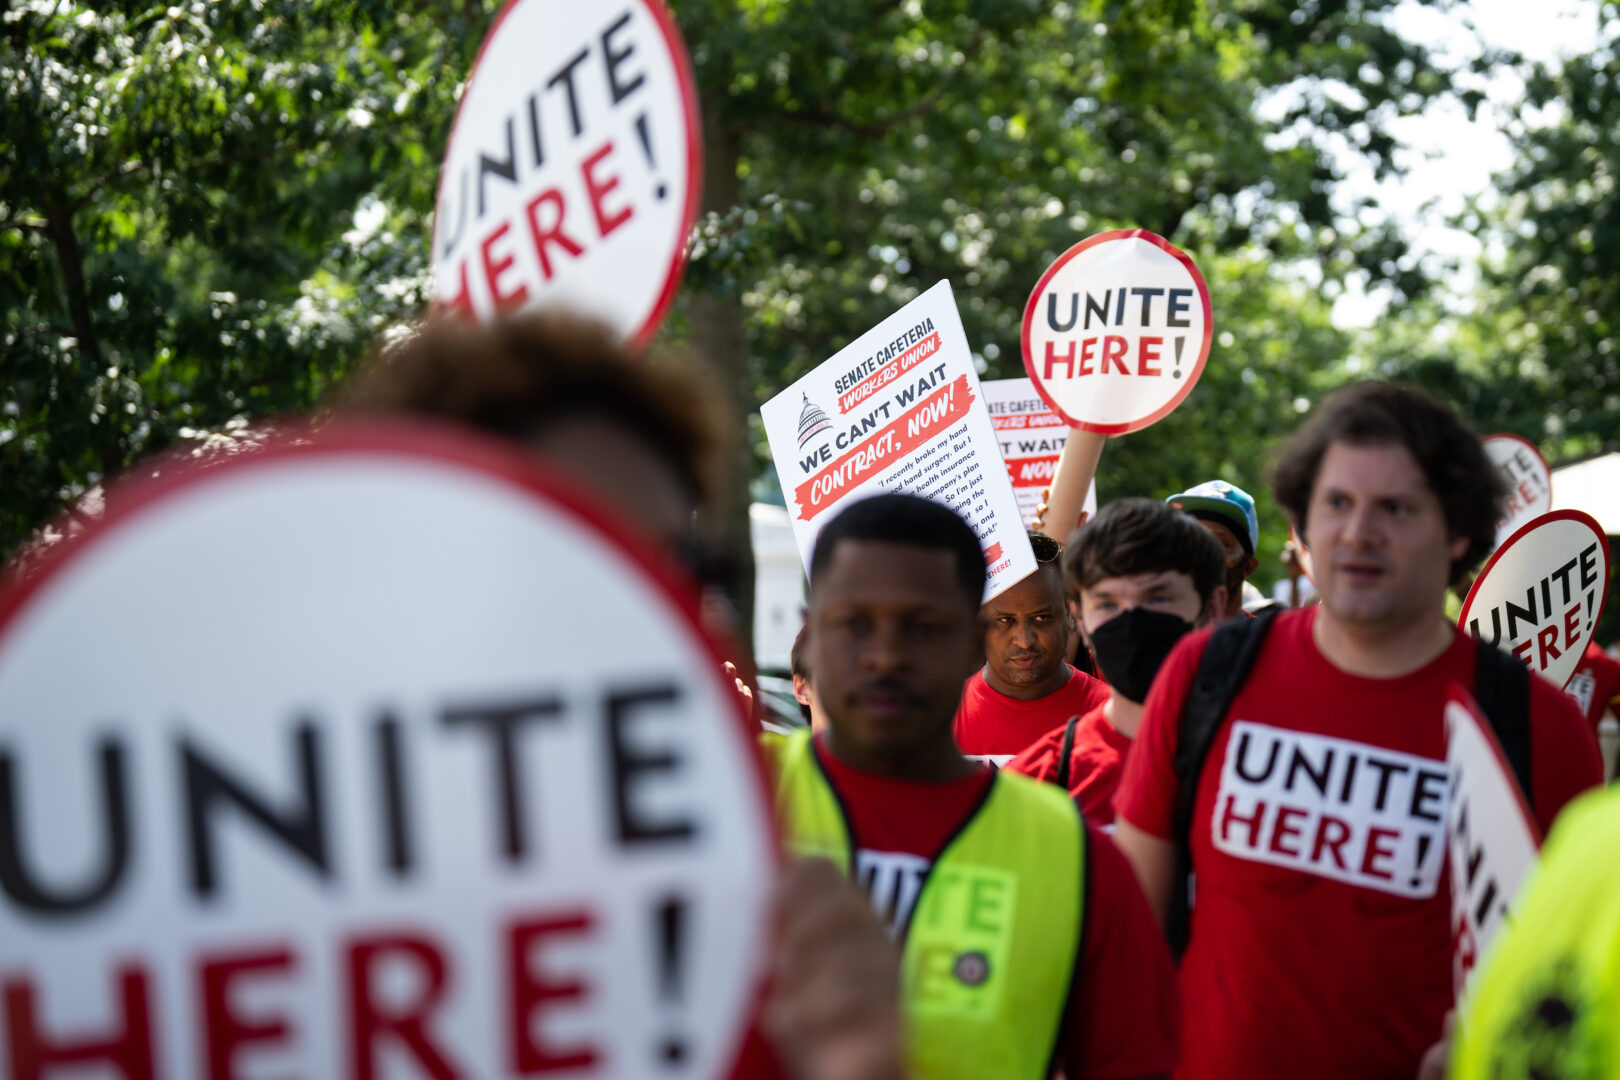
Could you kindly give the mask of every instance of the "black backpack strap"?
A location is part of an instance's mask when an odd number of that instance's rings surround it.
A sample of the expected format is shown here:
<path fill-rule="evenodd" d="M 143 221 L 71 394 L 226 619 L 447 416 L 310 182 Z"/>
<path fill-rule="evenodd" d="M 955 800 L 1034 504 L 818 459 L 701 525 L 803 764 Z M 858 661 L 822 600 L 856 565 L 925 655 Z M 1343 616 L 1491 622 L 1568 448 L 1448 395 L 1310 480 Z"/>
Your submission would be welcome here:
<path fill-rule="evenodd" d="M 1236 617 L 1219 625 L 1208 640 L 1192 685 L 1183 704 L 1174 763 L 1177 784 L 1176 801 L 1172 822 L 1177 864 L 1166 928 L 1172 949 L 1178 958 L 1185 948 L 1189 929 L 1191 872 L 1190 833 L 1199 778 L 1206 759 L 1235 696 L 1251 671 L 1278 610 L 1273 608 L 1254 618 Z"/>
<path fill-rule="evenodd" d="M 1529 705 L 1531 673 L 1525 664 L 1489 643 L 1476 639 L 1477 653 L 1474 689 L 1475 699 L 1491 726 L 1528 805 L 1534 808 L 1531 766 L 1531 739 Z"/>
<path fill-rule="evenodd" d="M 1075 714 L 1070 716 L 1066 722 L 1065 731 L 1061 743 L 1059 764 L 1055 781 L 1058 786 L 1067 791 L 1071 772 L 1071 757 L 1079 715 Z"/>

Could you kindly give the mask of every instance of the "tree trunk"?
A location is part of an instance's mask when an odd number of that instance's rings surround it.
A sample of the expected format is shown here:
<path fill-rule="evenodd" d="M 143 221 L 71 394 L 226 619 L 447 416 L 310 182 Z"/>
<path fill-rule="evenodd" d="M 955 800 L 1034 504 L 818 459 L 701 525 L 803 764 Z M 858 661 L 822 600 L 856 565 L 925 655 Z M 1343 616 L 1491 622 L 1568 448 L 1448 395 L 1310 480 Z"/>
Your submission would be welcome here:
<path fill-rule="evenodd" d="M 732 462 L 728 466 L 726 487 L 715 514 L 711 536 L 726 556 L 731 572 L 727 590 L 737 612 L 737 627 L 732 659 L 742 671 L 750 673 L 754 670 L 753 637 L 755 574 L 749 513 L 752 455 L 748 446 L 747 418 L 755 409 L 743 314 L 737 290 L 693 293 L 689 309 L 695 350 L 709 363 L 721 387 L 730 394 L 729 405 L 738 428 L 738 445 Z M 740 141 L 737 133 L 724 127 L 716 109 L 706 101 L 703 110 L 704 171 L 703 210 L 724 214 L 738 202 L 740 191 L 736 173 Z"/>
<path fill-rule="evenodd" d="M 95 327 L 84 274 L 83 256 L 74 227 L 69 200 L 56 191 L 41 190 L 45 221 L 45 230 L 55 250 L 65 298 L 82 364 L 70 379 L 87 410 L 90 406 L 91 388 L 106 365 Z M 121 470 L 127 450 L 124 440 L 117 434 L 118 424 L 112 421 L 98 432 L 96 452 L 100 468 L 100 478 L 104 483 Z"/>

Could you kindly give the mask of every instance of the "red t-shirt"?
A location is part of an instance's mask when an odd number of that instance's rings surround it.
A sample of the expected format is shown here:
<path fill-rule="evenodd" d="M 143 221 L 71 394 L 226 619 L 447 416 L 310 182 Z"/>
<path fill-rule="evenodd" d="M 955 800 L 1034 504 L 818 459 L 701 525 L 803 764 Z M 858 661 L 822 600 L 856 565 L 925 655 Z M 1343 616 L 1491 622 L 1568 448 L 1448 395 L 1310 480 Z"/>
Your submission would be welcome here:
<path fill-rule="evenodd" d="M 1088 826 L 1088 881 L 1080 962 L 1061 1038 L 1065 1073 L 1070 1080 L 1098 1080 L 1168 1073 L 1177 1061 L 1175 975 L 1167 947 L 1127 862 L 1107 836 Z M 818 738 L 814 747 L 852 821 L 858 878 L 871 894 L 876 911 L 893 926 L 903 925 L 920 890 L 923 874 L 968 816 L 980 806 L 995 775 L 986 768 L 963 780 L 940 784 L 908 783 L 858 772 L 834 758 Z"/>
<path fill-rule="evenodd" d="M 1215 740 L 1197 785 L 1191 842 L 1197 892 L 1190 941 L 1181 963 L 1183 1066 L 1177 1078 L 1284 1077 L 1413 1077 L 1425 1050 L 1438 1039 L 1452 993 L 1445 831 L 1447 777 L 1442 712 L 1448 684 L 1472 686 L 1476 644 L 1460 632 L 1442 656 L 1408 676 L 1378 680 L 1347 675 L 1322 656 L 1312 639 L 1315 608 L 1281 614 Z M 1153 686 L 1116 801 L 1118 816 L 1157 838 L 1170 839 L 1177 784 L 1173 765 L 1182 706 L 1209 635 L 1201 632 L 1176 645 Z M 1543 679 L 1529 680 L 1534 808 L 1543 830 L 1575 794 L 1602 781 L 1595 738 L 1568 698 Z"/>
<path fill-rule="evenodd" d="M 1106 719 L 1104 706 L 1098 706 L 1080 718 L 1074 729 L 1067 788 L 1090 822 L 1111 831 L 1115 818 L 1113 799 L 1123 773 L 1124 762 L 1134 740 L 1120 733 Z M 1067 727 L 1066 721 L 1011 760 L 1004 769 L 1050 783 L 1058 783 L 1062 745 Z"/>
<path fill-rule="evenodd" d="M 992 688 L 980 671 L 967 678 L 954 723 L 954 732 L 958 748 L 965 755 L 986 760 L 1000 767 L 1073 715 L 1083 715 L 1107 700 L 1110 692 L 1106 684 L 1071 667 L 1069 680 L 1056 691 L 1036 699 L 1022 700 L 1009 697 Z"/>
<path fill-rule="evenodd" d="M 1620 662 L 1612 658 L 1594 642 L 1589 644 L 1575 673 L 1565 687 L 1565 692 L 1573 698 L 1595 731 L 1606 709 L 1620 693 Z"/>

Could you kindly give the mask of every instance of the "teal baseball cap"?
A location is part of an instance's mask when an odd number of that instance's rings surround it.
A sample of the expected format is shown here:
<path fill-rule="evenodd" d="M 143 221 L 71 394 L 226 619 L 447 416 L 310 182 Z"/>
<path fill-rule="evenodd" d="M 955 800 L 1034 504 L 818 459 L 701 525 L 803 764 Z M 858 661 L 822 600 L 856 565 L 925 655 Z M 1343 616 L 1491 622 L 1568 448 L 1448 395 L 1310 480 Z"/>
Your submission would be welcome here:
<path fill-rule="evenodd" d="M 1222 480 L 1213 480 L 1198 485 L 1182 493 L 1168 497 L 1167 503 L 1197 518 L 1212 520 L 1227 526 L 1245 548 L 1248 555 L 1254 556 L 1258 543 L 1258 523 L 1254 500 L 1244 491 Z"/>

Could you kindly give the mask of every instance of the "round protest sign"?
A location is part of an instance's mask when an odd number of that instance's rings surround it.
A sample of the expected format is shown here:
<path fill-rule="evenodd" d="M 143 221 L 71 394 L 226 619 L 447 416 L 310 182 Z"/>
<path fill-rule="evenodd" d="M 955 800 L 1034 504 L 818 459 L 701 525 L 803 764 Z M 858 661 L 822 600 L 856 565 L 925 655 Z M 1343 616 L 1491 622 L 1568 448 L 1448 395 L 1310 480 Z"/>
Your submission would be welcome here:
<path fill-rule="evenodd" d="M 1560 510 L 1543 515 L 1520 528 L 1493 555 L 1478 576 L 1462 608 L 1458 624 L 1474 636 L 1510 652 L 1562 689 L 1575 671 L 1602 615 L 1610 574 L 1610 553 L 1604 531 L 1590 515 L 1576 510 Z"/>
<path fill-rule="evenodd" d="M 1074 245 L 1050 266 L 1031 293 L 1021 326 L 1025 369 L 1044 400 L 1068 425 L 1103 434 L 1120 434 L 1141 430 L 1167 415 L 1185 399 L 1204 369 L 1213 336 L 1212 306 L 1204 280 L 1190 258 L 1156 234 L 1139 229 L 1104 232 Z"/>
<path fill-rule="evenodd" d="M 513 1077 L 555 1072 L 608 1077 L 734 1076 L 760 992 L 776 849 L 766 786 L 746 719 L 686 596 L 646 554 L 529 461 L 467 436 L 370 426 L 273 439 L 265 449 L 111 493 L 107 517 L 0 596 L 0 1053 L 6 1076 L 50 1076 L 73 1063 L 131 1077 Z"/>
<path fill-rule="evenodd" d="M 1496 540 L 1498 547 L 1524 524 L 1550 511 L 1552 502 L 1551 469 L 1534 444 L 1515 434 L 1493 434 L 1483 439 L 1483 444 L 1507 491 L 1502 517 L 1498 521 Z"/>
<path fill-rule="evenodd" d="M 440 178 L 432 242 L 434 304 L 482 317 L 540 302 L 566 303 L 603 319 L 638 346 L 651 338 L 668 310 L 684 267 L 686 245 L 700 197 L 701 137 L 693 78 L 679 34 L 660 0 L 631 0 L 609 5 L 551 0 L 510 0 L 488 32 L 459 105 Z"/>
<path fill-rule="evenodd" d="M 1478 963 L 1506 921 L 1522 885 L 1537 863 L 1541 839 L 1538 823 L 1490 726 L 1470 694 L 1457 683 L 1449 685 L 1443 716 L 1447 739 L 1447 767 L 1451 792 L 1447 815 L 1447 855 L 1450 871 L 1454 988 L 1460 997 Z"/>

